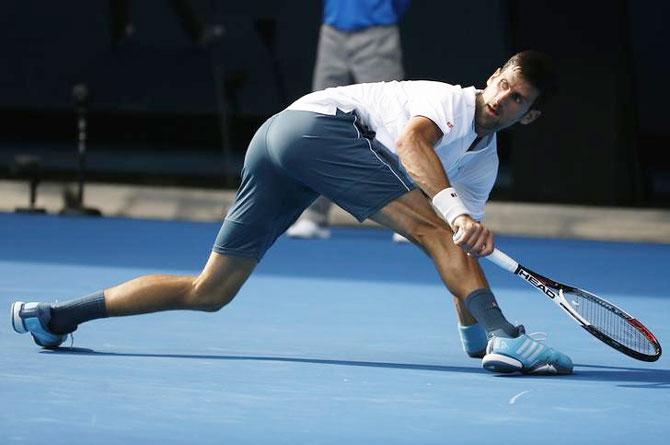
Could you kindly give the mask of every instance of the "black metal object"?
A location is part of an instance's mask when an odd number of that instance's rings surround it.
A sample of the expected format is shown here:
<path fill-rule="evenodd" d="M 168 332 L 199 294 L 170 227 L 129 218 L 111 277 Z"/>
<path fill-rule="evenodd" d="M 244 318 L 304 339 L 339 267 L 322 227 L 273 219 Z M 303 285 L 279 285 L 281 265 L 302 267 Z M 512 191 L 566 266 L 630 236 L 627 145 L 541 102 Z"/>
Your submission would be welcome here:
<path fill-rule="evenodd" d="M 64 197 L 65 205 L 60 214 L 62 215 L 95 216 L 101 216 L 101 212 L 97 209 L 84 206 L 84 192 L 86 168 L 86 154 L 87 150 L 86 146 L 87 136 L 87 108 L 89 96 L 89 91 L 87 85 L 79 83 L 74 86 L 72 92 L 76 110 L 77 116 L 78 146 L 78 185 L 76 197 L 74 200 L 67 189 Z"/>
<path fill-rule="evenodd" d="M 206 46 L 208 53 L 212 78 L 215 90 L 215 95 L 218 118 L 218 123 L 220 139 L 220 144 L 224 165 L 231 165 L 233 157 L 231 142 L 231 133 L 230 116 L 226 99 L 228 95 L 227 90 L 227 86 L 224 78 L 225 68 L 222 50 L 223 39 L 226 33 L 225 27 L 222 24 L 222 16 L 220 8 L 220 2 L 213 0 L 209 1 L 211 19 L 215 24 L 209 27 L 209 36 L 206 40 Z M 228 188 L 234 184 L 234 180 L 226 170 L 223 175 L 223 182 Z"/>
<path fill-rule="evenodd" d="M 284 107 L 288 105 L 288 96 L 282 71 L 280 58 L 277 45 L 277 24 L 275 19 L 271 18 L 261 18 L 254 21 L 255 29 L 261 41 L 267 50 L 269 54 L 272 65 L 273 76 L 278 94 L 281 101 L 281 106 Z"/>
<path fill-rule="evenodd" d="M 17 177 L 27 179 L 29 182 L 30 191 L 29 200 L 29 207 L 18 207 L 14 210 L 18 213 L 46 213 L 45 208 L 39 208 L 35 206 L 37 197 L 37 187 L 42 178 L 41 158 L 37 156 L 24 154 L 15 155 L 12 167 L 12 171 Z"/>

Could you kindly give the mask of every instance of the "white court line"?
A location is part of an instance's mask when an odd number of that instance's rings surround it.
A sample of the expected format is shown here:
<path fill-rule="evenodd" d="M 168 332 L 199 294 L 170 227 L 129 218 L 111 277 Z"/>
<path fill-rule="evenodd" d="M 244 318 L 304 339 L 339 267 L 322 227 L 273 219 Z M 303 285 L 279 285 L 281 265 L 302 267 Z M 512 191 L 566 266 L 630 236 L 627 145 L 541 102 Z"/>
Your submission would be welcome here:
<path fill-rule="evenodd" d="M 523 391 L 516 395 L 512 397 L 509 401 L 509 403 L 510 405 L 515 403 L 518 398 L 523 395 L 530 392 L 530 390 L 525 390 L 527 391 Z"/>

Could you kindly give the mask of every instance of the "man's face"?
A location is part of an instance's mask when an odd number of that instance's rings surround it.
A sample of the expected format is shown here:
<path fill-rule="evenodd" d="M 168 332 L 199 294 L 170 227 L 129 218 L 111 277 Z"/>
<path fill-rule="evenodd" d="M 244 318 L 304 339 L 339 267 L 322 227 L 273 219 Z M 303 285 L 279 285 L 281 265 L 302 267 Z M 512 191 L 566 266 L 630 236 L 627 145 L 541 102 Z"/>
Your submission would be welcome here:
<path fill-rule="evenodd" d="M 518 122 L 528 124 L 540 116 L 540 110 L 530 110 L 531 105 L 539 95 L 539 91 L 523 79 L 518 67 L 511 67 L 502 72 L 499 68 L 488 80 L 486 89 L 476 97 L 475 124 L 477 134 L 481 136 L 506 128 Z"/>

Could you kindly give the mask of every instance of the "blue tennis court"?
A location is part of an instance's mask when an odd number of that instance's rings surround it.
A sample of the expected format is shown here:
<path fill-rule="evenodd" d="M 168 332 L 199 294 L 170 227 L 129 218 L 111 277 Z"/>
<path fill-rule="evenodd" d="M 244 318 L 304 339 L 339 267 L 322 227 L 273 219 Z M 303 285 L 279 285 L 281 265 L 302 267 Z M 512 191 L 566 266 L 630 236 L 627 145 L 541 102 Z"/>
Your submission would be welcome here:
<path fill-rule="evenodd" d="M 68 299 L 150 272 L 197 274 L 206 259 L 219 224 L 119 219 L 86 219 L 0 214 L 0 309 L 8 317 L 0 324 L 0 395 L 0 439 L 1 443 L 98 444 L 139 443 L 331 444 L 558 443 L 666 443 L 670 428 L 670 364 L 666 355 L 653 364 L 627 358 L 592 338 L 539 293 L 486 261 L 482 261 L 497 297 L 510 320 L 524 323 L 529 332 L 546 331 L 549 343 L 570 355 L 575 363 L 575 374 L 564 377 L 501 376 L 487 372 L 460 350 L 451 300 L 427 258 L 414 246 L 392 244 L 389 231 L 365 229 L 335 229 L 332 239 L 319 241 L 280 239 L 233 302 L 219 313 L 171 312 L 136 317 L 101 320 L 82 325 L 75 334 L 72 347 L 54 351 L 39 350 L 28 336 L 15 335 L 8 320 L 12 300 Z M 536 271 L 592 291 L 616 303 L 641 319 L 668 348 L 670 309 L 670 245 L 498 237 L 498 246 Z"/>

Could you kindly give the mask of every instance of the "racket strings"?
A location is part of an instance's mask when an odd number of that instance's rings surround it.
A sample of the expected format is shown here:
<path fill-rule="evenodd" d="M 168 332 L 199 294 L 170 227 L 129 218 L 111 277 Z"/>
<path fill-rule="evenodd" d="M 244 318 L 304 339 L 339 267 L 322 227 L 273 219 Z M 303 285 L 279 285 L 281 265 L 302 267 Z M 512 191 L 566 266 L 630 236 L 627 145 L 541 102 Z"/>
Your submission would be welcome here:
<path fill-rule="evenodd" d="M 627 318 L 618 313 L 615 308 L 600 300 L 583 293 L 569 291 L 564 294 L 574 310 L 594 327 L 598 330 L 619 343 L 631 349 L 644 354 L 653 355 L 656 350 L 655 345 L 649 340 L 645 334 L 641 332 L 628 322 Z"/>

